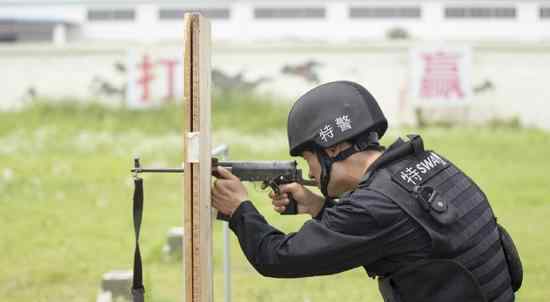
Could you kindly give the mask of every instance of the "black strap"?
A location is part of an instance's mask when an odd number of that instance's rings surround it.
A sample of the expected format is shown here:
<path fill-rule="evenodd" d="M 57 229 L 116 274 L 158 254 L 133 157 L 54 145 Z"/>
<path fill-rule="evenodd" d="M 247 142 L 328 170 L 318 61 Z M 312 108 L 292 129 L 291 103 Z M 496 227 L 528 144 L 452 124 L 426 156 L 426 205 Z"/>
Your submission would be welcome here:
<path fill-rule="evenodd" d="M 417 134 L 411 134 L 407 135 L 414 151 L 414 153 L 419 154 L 423 153 L 425 151 L 422 138 Z"/>
<path fill-rule="evenodd" d="M 318 148 L 316 152 L 321 168 L 321 177 L 320 181 L 321 187 L 320 185 L 321 192 L 325 197 L 329 197 L 328 192 L 328 184 L 330 181 L 330 176 L 333 162 L 326 152 L 322 148 Z"/>
<path fill-rule="evenodd" d="M 139 245 L 139 237 L 142 218 L 143 210 L 143 179 L 138 177 L 134 179 L 135 190 L 134 188 L 133 203 L 133 216 L 135 235 L 136 242 L 135 245 L 134 260 L 133 277 L 132 290 L 133 302 L 144 302 L 144 292 L 142 266 L 142 262 Z"/>
<path fill-rule="evenodd" d="M 331 160 L 336 161 L 342 161 L 346 159 L 352 155 L 356 153 L 368 150 L 369 148 L 381 151 L 385 149 L 380 146 L 378 139 L 378 134 L 375 132 L 370 132 L 365 136 L 359 137 L 353 144 L 352 146 L 342 151 L 336 156 Z"/>
<path fill-rule="evenodd" d="M 336 156 L 331 160 L 336 161 L 342 161 L 346 159 L 350 156 L 358 152 L 363 151 L 353 146 L 352 146 L 342 151 Z"/>

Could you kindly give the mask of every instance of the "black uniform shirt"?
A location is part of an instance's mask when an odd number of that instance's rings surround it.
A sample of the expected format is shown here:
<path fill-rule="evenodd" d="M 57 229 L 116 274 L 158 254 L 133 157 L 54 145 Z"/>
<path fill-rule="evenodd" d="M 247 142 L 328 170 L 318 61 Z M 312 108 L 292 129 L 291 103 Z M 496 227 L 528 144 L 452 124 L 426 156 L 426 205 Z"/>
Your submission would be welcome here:
<path fill-rule="evenodd" d="M 237 236 L 242 249 L 249 261 L 259 273 L 265 276 L 278 277 L 299 277 L 332 274 L 364 265 L 371 276 L 384 276 L 408 264 L 427 257 L 431 250 L 431 242 L 427 233 L 392 201 L 379 193 L 359 186 L 355 191 L 342 195 L 338 202 L 327 201 L 323 210 L 318 216 L 306 222 L 297 232 L 285 234 L 270 225 L 249 200 L 244 202 L 236 209 L 230 220 L 230 227 Z M 383 159 L 383 154 L 378 160 Z"/>

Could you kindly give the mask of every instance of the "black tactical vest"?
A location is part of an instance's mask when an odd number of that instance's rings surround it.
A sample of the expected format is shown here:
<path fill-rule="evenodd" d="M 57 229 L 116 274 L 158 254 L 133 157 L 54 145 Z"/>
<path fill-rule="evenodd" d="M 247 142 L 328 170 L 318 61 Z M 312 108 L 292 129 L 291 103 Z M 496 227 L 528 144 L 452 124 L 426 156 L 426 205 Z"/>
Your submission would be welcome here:
<path fill-rule="evenodd" d="M 370 167 L 364 180 L 360 185 L 381 193 L 393 201 L 428 233 L 432 241 L 432 253 L 429 258 L 410 265 L 390 275 L 379 279 L 380 290 L 386 302 L 424 302 L 443 301 L 448 302 L 461 301 L 507 302 L 514 301 L 514 292 L 521 284 L 521 280 L 516 277 L 514 287 L 511 279 L 518 268 L 509 269 L 510 253 L 504 250 L 501 241 L 501 234 L 492 210 L 485 195 L 473 181 L 448 160 L 434 152 L 424 150 L 422 140 L 419 136 L 411 136 L 411 140 L 407 142 L 399 141 L 386 152 L 383 157 Z M 514 251 L 516 258 L 511 261 L 520 263 L 514 246 Z"/>

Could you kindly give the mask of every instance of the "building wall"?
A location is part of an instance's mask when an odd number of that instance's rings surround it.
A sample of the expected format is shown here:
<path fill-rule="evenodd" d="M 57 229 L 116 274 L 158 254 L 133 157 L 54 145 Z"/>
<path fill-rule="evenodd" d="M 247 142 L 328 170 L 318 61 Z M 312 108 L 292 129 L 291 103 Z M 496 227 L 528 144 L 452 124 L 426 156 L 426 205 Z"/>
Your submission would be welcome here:
<path fill-rule="evenodd" d="M 89 1 L 82 4 L 50 5 L 46 4 L 8 5 L 0 3 L 0 18 L 12 18 L 16 17 L 57 19 L 76 23 L 81 26 L 81 40 L 117 40 L 146 42 L 181 39 L 180 31 L 175 30 L 182 27 L 182 20 L 171 21 L 159 20 L 158 13 L 160 9 L 169 8 L 200 9 L 225 8 L 229 10 L 229 19 L 213 19 L 213 39 L 229 41 L 261 41 L 288 40 L 325 41 L 332 42 L 383 39 L 390 29 L 398 27 L 407 29 L 415 40 L 481 40 L 538 41 L 550 39 L 550 18 L 541 19 L 538 12 L 541 7 L 550 7 L 550 1 L 380 1 L 256 1 L 208 1 L 203 3 L 195 1 L 180 4 L 176 2 L 149 2 L 137 1 L 132 5 L 130 1 L 122 2 Z M 421 13 L 420 18 L 349 18 L 349 7 L 420 7 Z M 445 9 L 451 7 L 507 7 L 516 9 L 516 16 L 512 18 L 472 18 L 450 19 L 445 17 Z M 289 18 L 257 19 L 254 15 L 254 10 L 262 8 L 325 8 L 325 16 L 321 18 Z M 88 21 L 87 14 L 89 9 L 135 9 L 135 20 L 99 21 Z"/>
<path fill-rule="evenodd" d="M 304 92 L 320 83 L 343 79 L 356 81 L 366 86 L 380 102 L 393 124 L 410 123 L 415 121 L 413 112 L 415 105 L 410 97 L 410 62 L 409 50 L 420 44 L 380 42 L 376 43 L 343 44 L 328 46 L 316 43 L 304 44 L 270 44 L 266 43 L 246 44 L 216 44 L 213 50 L 212 66 L 230 78 L 249 83 L 264 79 L 257 87 L 257 91 L 274 95 L 285 101 L 291 102 Z M 4 72 L 0 73 L 0 82 L 3 88 L 0 100 L 0 110 L 16 108 L 31 100 L 29 89 L 38 95 L 54 98 L 75 97 L 80 100 L 95 98 L 112 105 L 124 104 L 124 96 L 115 94 L 107 95 L 97 93 L 97 79 L 107 82 L 116 88 L 123 88 L 127 79 L 126 75 L 116 69 L 116 65 L 127 62 L 129 53 L 150 56 L 153 63 L 168 58 L 180 58 L 182 52 L 181 44 L 95 44 L 91 46 L 67 46 L 63 47 L 35 46 L 0 47 L 0 64 Z M 473 43 L 472 48 L 473 67 L 471 78 L 473 86 L 477 87 L 489 82 L 489 88 L 473 95 L 468 106 L 464 110 L 464 119 L 475 123 L 497 118 L 502 119 L 519 118 L 524 125 L 550 129 L 550 87 L 547 80 L 550 76 L 550 45 L 538 43 Z M 304 74 L 283 72 L 285 66 L 291 68 L 304 65 L 308 62 L 318 63 L 310 70 L 317 78 L 307 78 Z M 153 71 L 153 77 L 161 82 L 166 70 L 158 64 Z"/>

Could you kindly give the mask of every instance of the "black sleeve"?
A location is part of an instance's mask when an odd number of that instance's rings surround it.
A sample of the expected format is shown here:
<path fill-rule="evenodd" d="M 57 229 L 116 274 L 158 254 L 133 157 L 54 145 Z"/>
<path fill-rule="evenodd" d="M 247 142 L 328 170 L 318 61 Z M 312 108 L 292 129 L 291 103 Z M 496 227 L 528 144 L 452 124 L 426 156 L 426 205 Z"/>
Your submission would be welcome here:
<path fill-rule="evenodd" d="M 329 198 L 326 198 L 324 203 L 323 206 L 319 212 L 313 219 L 320 220 L 321 220 L 326 208 L 331 208 L 336 204 L 334 200 Z"/>
<path fill-rule="evenodd" d="M 351 202 L 343 201 L 332 207 L 327 206 L 323 211 L 322 218 L 309 220 L 297 232 L 286 235 L 269 224 L 249 200 L 242 203 L 232 216 L 230 222 L 230 227 L 237 236 L 241 247 L 249 261 L 259 273 L 265 276 L 285 278 L 332 274 L 367 264 L 377 260 L 384 256 L 384 232 L 373 217 L 366 208 L 358 208 Z M 361 232 L 356 232 L 354 226 L 360 228 Z M 353 229 L 355 232 L 346 232 Z"/>

